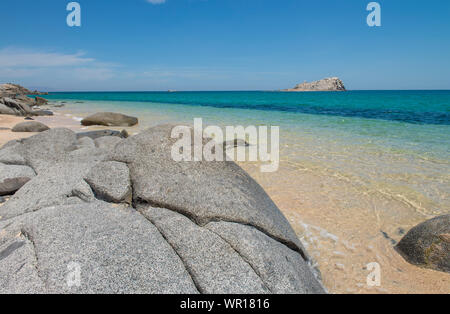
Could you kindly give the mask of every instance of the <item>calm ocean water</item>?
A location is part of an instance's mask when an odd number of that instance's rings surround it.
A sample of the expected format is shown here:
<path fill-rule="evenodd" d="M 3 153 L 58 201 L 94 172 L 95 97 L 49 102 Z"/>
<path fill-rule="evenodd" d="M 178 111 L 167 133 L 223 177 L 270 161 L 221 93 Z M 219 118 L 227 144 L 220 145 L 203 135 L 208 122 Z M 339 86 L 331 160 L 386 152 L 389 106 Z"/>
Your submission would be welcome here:
<path fill-rule="evenodd" d="M 53 93 L 45 97 L 55 102 L 66 102 L 64 109 L 81 116 L 97 111 L 115 111 L 138 116 L 141 128 L 163 123 L 193 123 L 193 118 L 202 117 L 207 124 L 228 125 L 279 125 L 282 139 L 281 158 L 285 164 L 293 165 L 299 169 L 309 169 L 325 175 L 338 176 L 359 186 L 364 190 L 373 190 L 389 197 L 398 198 L 425 216 L 450 211 L 450 91 L 349 91 L 351 92 L 301 93 L 262 92 L 118 92 Z"/>

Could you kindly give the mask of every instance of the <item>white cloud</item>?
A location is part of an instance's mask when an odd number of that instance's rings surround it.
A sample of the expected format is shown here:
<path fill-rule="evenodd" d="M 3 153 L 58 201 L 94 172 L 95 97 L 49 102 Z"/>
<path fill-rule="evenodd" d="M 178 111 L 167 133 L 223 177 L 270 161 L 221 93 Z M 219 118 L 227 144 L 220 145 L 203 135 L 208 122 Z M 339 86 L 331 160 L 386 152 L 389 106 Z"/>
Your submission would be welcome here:
<path fill-rule="evenodd" d="M 85 65 L 85 64 L 94 62 L 94 59 L 84 57 L 84 53 L 65 54 L 50 52 L 28 51 L 11 48 L 0 49 L 0 67 L 50 67 L 73 66 Z"/>
<path fill-rule="evenodd" d="M 100 62 L 93 58 L 87 57 L 85 53 L 80 52 L 76 53 L 67 53 L 51 52 L 33 49 L 29 50 L 25 49 L 8 47 L 0 50 L 0 82 L 8 82 L 12 81 L 29 87 L 36 86 L 45 86 L 59 88 L 68 88 L 73 85 L 86 84 L 92 85 L 95 82 L 103 82 L 115 78 L 118 74 L 119 65 L 108 63 Z"/>

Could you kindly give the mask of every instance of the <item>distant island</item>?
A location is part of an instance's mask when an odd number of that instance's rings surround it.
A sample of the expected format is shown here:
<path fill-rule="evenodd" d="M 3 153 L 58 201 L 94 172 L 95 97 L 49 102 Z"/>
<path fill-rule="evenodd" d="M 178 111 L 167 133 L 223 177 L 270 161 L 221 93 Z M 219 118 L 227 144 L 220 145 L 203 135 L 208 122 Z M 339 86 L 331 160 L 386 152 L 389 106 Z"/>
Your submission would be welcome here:
<path fill-rule="evenodd" d="M 331 78 L 327 78 L 320 80 L 312 82 L 305 82 L 301 84 L 296 85 L 294 88 L 281 90 L 287 92 L 300 92 L 323 91 L 347 91 L 342 81 L 337 77 L 333 77 Z"/>

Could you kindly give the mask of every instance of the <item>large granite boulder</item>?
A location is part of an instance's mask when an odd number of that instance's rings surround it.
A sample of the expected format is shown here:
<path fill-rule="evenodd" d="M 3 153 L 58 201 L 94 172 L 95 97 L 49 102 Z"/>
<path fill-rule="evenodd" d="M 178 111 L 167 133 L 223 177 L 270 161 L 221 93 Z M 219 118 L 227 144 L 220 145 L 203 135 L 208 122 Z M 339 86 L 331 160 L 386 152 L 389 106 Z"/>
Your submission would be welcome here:
<path fill-rule="evenodd" d="M 396 249 L 409 263 L 423 267 L 450 273 L 450 214 L 448 215 L 440 216 L 425 222 L 411 229 L 401 241 L 397 244 Z"/>
<path fill-rule="evenodd" d="M 50 129 L 49 128 L 49 127 L 44 124 L 37 121 L 25 121 L 27 122 L 23 122 L 19 123 L 12 128 L 12 132 L 42 132 Z"/>
<path fill-rule="evenodd" d="M 138 119 L 134 117 L 129 116 L 117 113 L 107 112 L 101 112 L 89 116 L 83 119 L 81 122 L 82 125 L 87 126 L 99 125 L 104 126 L 125 126 L 129 127 L 138 124 Z"/>
<path fill-rule="evenodd" d="M 174 140 L 170 138 L 171 126 L 159 126 L 127 139 L 116 138 L 111 141 L 102 138 L 78 137 L 73 131 L 66 129 L 52 129 L 23 140 L 10 142 L 0 149 L 0 160 L 8 161 L 7 167 L 20 165 L 33 169 L 36 175 L 0 207 L 0 293 L 323 293 L 324 289 L 311 268 L 309 257 L 287 221 L 260 186 L 233 162 L 174 162 L 169 154 Z"/>
<path fill-rule="evenodd" d="M 18 98 L 12 98 L 8 97 L 0 98 L 0 113 L 5 114 L 21 116 L 46 116 L 53 115 L 52 111 L 42 110 L 34 110 L 31 108 L 35 103 L 29 103 L 21 97 Z"/>

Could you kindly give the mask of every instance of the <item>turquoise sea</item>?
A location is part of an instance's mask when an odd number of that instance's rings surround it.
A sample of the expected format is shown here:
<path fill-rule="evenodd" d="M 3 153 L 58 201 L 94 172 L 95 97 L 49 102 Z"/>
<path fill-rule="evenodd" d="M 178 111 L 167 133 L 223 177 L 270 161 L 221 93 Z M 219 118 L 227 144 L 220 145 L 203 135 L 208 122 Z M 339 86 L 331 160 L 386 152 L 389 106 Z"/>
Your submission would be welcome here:
<path fill-rule="evenodd" d="M 345 177 L 367 189 L 381 189 L 386 194 L 401 198 L 422 213 L 428 215 L 450 211 L 450 91 L 362 91 L 298 93 L 251 91 L 246 92 L 79 92 L 51 93 L 46 97 L 56 103 L 65 102 L 64 109 L 80 117 L 96 111 L 115 111 L 140 117 L 140 129 L 162 123 L 192 123 L 194 118 L 203 118 L 205 124 L 224 125 L 280 125 L 281 141 L 281 161 Z"/>

